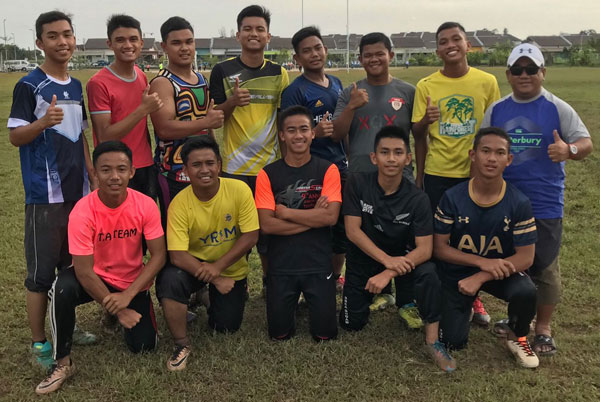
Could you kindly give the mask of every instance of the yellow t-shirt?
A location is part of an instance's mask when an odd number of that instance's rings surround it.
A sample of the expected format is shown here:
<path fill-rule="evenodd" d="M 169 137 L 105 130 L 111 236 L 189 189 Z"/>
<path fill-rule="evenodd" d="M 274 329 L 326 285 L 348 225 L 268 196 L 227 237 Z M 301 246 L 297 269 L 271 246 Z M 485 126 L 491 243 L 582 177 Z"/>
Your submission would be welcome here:
<path fill-rule="evenodd" d="M 242 234 L 259 229 L 258 215 L 251 190 L 244 182 L 234 179 L 220 178 L 220 187 L 217 193 L 211 200 L 204 202 L 199 200 L 194 194 L 191 185 L 182 190 L 171 202 L 168 211 L 167 234 L 167 245 L 169 251 L 188 251 L 191 255 L 204 261 L 213 262 L 225 255 L 233 246 L 235 242 Z M 224 271 L 221 275 L 238 280 L 246 278 L 249 268 L 245 255 Z"/>
<path fill-rule="evenodd" d="M 472 148 L 474 136 L 479 128 L 486 109 L 494 102 L 500 98 L 500 92 L 496 78 L 490 74 L 470 66 L 468 73 L 459 78 L 448 78 L 438 71 L 420 80 L 416 86 L 416 90 L 412 118 L 413 123 L 420 121 L 424 116 L 427 104 L 427 95 L 431 98 L 431 105 L 437 105 L 440 111 L 440 120 L 429 125 L 428 131 L 429 139 L 429 147 L 425 164 L 425 174 L 454 178 L 464 178 L 469 177 L 470 169 L 470 160 L 467 152 Z"/>

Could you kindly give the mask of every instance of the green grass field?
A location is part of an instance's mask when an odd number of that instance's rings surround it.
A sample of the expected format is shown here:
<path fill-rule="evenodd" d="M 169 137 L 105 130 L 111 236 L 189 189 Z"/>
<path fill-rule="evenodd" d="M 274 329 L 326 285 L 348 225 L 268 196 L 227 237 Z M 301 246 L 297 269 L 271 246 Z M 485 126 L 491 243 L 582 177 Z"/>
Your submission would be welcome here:
<path fill-rule="evenodd" d="M 373 314 L 369 325 L 360 333 L 349 334 L 341 330 L 338 341 L 322 344 L 315 344 L 309 335 L 306 310 L 299 310 L 297 337 L 279 344 L 267 338 L 264 300 L 260 296 L 260 276 L 257 256 L 252 255 L 251 293 L 241 331 L 233 335 L 213 336 L 206 327 L 206 312 L 200 309 L 199 318 L 190 328 L 194 350 L 186 372 L 169 373 L 164 364 L 173 344 L 157 304 L 157 318 L 162 337 L 156 352 L 138 356 L 129 354 L 120 335 L 103 335 L 100 326 L 100 309 L 92 303 L 78 308 L 79 326 L 100 335 L 100 343 L 89 347 L 74 347 L 72 356 L 79 371 L 50 400 L 127 401 L 131 400 L 294 401 L 402 400 L 419 401 L 600 401 L 600 334 L 600 318 L 597 307 L 600 290 L 599 268 L 600 198 L 600 159 L 597 152 L 582 162 L 568 162 L 564 235 L 560 261 L 563 280 L 563 300 L 554 319 L 554 333 L 560 352 L 553 358 L 543 359 L 537 370 L 518 369 L 510 355 L 490 332 L 477 328 L 472 329 L 469 349 L 454 354 L 459 370 L 449 375 L 442 373 L 421 353 L 422 333 L 410 332 L 401 326 L 395 309 Z M 25 267 L 23 244 L 24 197 L 17 149 L 9 144 L 6 123 L 10 110 L 13 86 L 23 74 L 0 74 L 0 218 L 0 326 L 0 400 L 11 401 L 38 400 L 33 389 L 44 376 L 42 370 L 33 365 L 29 351 L 30 333 L 26 322 L 24 281 Z M 600 91 L 600 70 L 587 68 L 550 68 L 545 87 L 569 103 L 580 113 L 598 147 L 600 143 L 600 111 L 597 98 Z M 408 70 L 394 70 L 393 74 L 413 84 L 435 69 L 425 67 L 412 67 Z M 505 306 L 484 294 L 483 299 L 494 320 L 505 316 Z M 333 72 L 346 84 L 363 77 L 362 70 Z M 486 69 L 497 76 L 503 96 L 509 92 L 503 68 Z M 95 71 L 85 70 L 72 73 L 85 83 Z"/>

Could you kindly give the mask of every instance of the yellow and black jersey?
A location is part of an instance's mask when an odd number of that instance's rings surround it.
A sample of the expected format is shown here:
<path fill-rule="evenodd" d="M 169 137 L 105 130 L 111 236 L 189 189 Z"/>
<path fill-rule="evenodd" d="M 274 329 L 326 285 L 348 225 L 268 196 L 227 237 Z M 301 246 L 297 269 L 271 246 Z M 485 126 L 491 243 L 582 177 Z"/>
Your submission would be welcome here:
<path fill-rule="evenodd" d="M 450 246 L 464 252 L 479 255 L 486 258 L 506 258 L 515 254 L 515 247 L 519 247 L 534 244 L 537 240 L 536 226 L 530 203 L 526 196 L 515 187 L 508 183 L 504 182 L 502 191 L 498 198 L 495 202 L 485 205 L 477 202 L 473 194 L 472 179 L 454 186 L 445 192 L 434 215 L 434 232 L 440 234 L 450 234 Z M 478 268 L 453 264 L 441 261 L 441 279 L 453 282 L 458 281 L 479 272 Z"/>
<path fill-rule="evenodd" d="M 277 111 L 280 105 L 282 93 L 289 83 L 287 71 L 279 65 L 266 60 L 257 68 L 252 68 L 243 64 L 238 56 L 218 64 L 213 68 L 210 79 L 210 93 L 216 104 L 220 104 L 233 94 L 236 79 L 239 79 L 239 87 L 250 90 L 251 100 L 249 105 L 235 108 L 232 114 L 225 122 L 224 128 L 223 171 L 232 174 L 251 176 L 256 176 L 263 167 L 277 159 L 278 152 L 277 129 Z"/>

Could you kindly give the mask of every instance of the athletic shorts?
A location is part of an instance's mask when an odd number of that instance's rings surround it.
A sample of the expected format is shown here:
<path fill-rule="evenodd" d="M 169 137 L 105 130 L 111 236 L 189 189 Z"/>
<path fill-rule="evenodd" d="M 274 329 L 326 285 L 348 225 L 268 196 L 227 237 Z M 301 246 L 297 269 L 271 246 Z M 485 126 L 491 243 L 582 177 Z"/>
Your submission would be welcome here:
<path fill-rule="evenodd" d="M 189 182 L 180 182 L 169 179 L 162 174 L 157 174 L 157 195 L 158 197 L 161 215 L 161 223 L 166 233 L 167 219 L 167 213 L 170 203 L 176 195 L 190 184 Z"/>
<path fill-rule="evenodd" d="M 560 302 L 561 290 L 561 280 L 558 260 L 562 236 L 562 218 L 555 219 L 536 219 L 536 224 L 538 239 L 535 246 L 535 257 L 533 265 L 530 267 L 528 273 L 535 284 L 537 288 L 537 300 L 538 304 L 549 305 L 555 305 Z"/>
<path fill-rule="evenodd" d="M 303 293 L 308 307 L 309 315 L 309 330 L 315 340 L 327 340 L 336 338 L 337 334 L 336 311 L 336 279 L 332 273 L 322 273 L 294 275 L 269 274 L 267 271 L 266 286 L 266 297 L 268 330 L 269 336 L 273 339 L 283 340 L 291 338 L 295 334 L 296 326 L 296 310 L 300 293 Z"/>
<path fill-rule="evenodd" d="M 242 322 L 246 299 L 247 285 L 247 279 L 236 280 L 234 286 L 230 292 L 226 294 L 221 294 L 214 285 L 209 284 L 209 292 L 210 306 L 208 310 L 208 323 L 211 328 L 219 332 L 236 332 L 240 327 Z M 172 264 L 168 263 L 158 274 L 156 282 L 156 293 L 159 300 L 166 298 L 170 299 L 182 304 L 188 304 L 191 294 L 197 292 L 207 284 L 197 279 L 186 271 Z"/>
<path fill-rule="evenodd" d="M 69 215 L 76 202 L 66 202 L 50 204 L 25 204 L 24 244 L 27 269 L 27 275 L 24 286 L 31 292 L 46 292 L 52 287 L 57 269 L 62 269 L 72 265 L 72 260 L 68 246 L 68 221 Z"/>
<path fill-rule="evenodd" d="M 232 174 L 225 172 L 221 172 L 221 177 L 230 178 L 240 180 L 247 184 L 250 188 L 252 192 L 253 196 L 255 196 L 256 184 L 257 176 L 249 176 Z M 259 233 L 259 238 L 256 247 L 258 253 L 266 256 L 268 249 L 268 235 L 262 234 L 264 233 Z"/>
<path fill-rule="evenodd" d="M 433 215 L 434 214 L 445 191 L 454 186 L 469 179 L 470 178 L 454 178 L 438 176 L 426 174 L 424 176 L 423 191 L 428 195 L 430 202 Z"/>
<path fill-rule="evenodd" d="M 128 187 L 140 192 L 146 195 L 155 200 L 157 196 L 157 171 L 155 165 L 151 165 L 146 167 L 136 169 L 135 174 L 129 181 Z"/>
<path fill-rule="evenodd" d="M 345 254 L 347 250 L 348 246 L 348 240 L 345 232 L 344 217 L 340 209 L 337 223 L 331 227 L 331 242 L 333 254 Z M 344 194 L 344 190 L 348 175 L 347 170 L 341 173 L 341 193 Z"/>

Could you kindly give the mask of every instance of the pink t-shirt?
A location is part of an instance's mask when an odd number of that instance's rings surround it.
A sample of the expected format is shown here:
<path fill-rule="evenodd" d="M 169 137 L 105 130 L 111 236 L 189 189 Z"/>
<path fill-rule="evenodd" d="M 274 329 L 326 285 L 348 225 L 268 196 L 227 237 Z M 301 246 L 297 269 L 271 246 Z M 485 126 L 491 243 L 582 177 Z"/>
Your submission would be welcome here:
<path fill-rule="evenodd" d="M 126 200 L 118 207 L 114 209 L 107 207 L 99 198 L 97 190 L 81 199 L 74 207 L 69 217 L 68 231 L 69 249 L 71 254 L 84 256 L 93 255 L 94 259 L 94 271 L 103 281 L 120 290 L 125 290 L 138 276 L 143 267 L 142 252 L 142 234 L 148 241 L 161 237 L 164 233 L 162 228 L 159 210 L 155 202 L 144 194 L 128 188 L 128 195 Z"/>
<path fill-rule="evenodd" d="M 111 124 L 121 121 L 135 110 L 141 103 L 141 96 L 148 83 L 146 76 L 138 67 L 134 66 L 136 77 L 130 80 L 117 75 L 108 67 L 103 68 L 88 80 L 87 87 L 88 106 L 91 115 L 107 113 L 111 114 Z M 131 150 L 133 154 L 133 164 L 137 169 L 153 165 L 153 160 L 147 123 L 147 118 L 142 118 L 126 136 L 121 139 Z M 94 145 L 99 144 L 95 131 L 93 135 Z"/>

